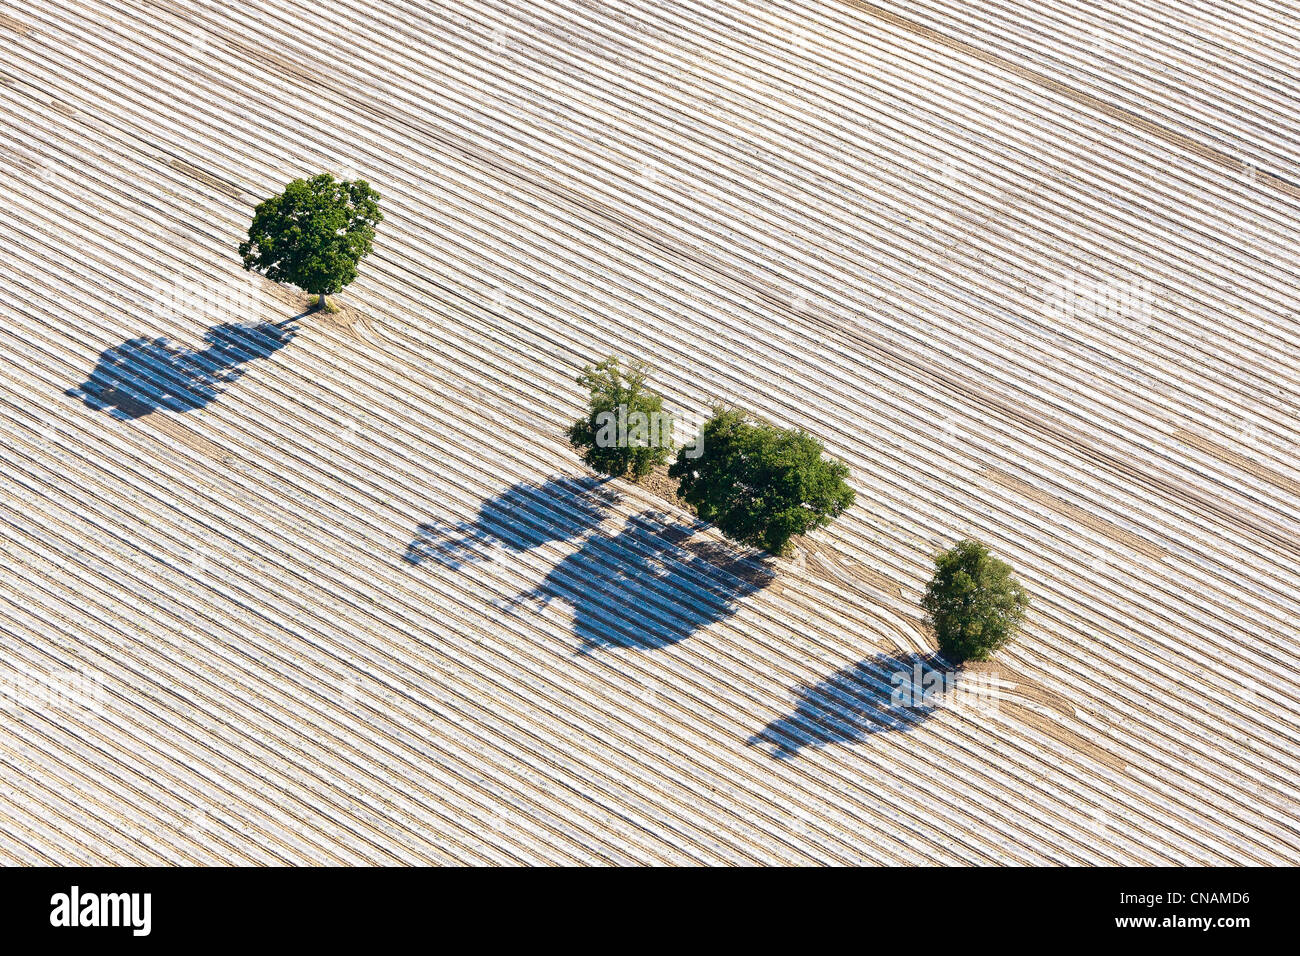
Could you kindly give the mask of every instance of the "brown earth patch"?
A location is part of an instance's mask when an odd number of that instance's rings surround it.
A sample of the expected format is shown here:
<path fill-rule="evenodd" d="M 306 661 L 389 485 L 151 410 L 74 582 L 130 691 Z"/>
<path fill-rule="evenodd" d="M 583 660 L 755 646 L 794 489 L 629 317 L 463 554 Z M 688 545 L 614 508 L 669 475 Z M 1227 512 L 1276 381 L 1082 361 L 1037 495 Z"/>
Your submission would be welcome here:
<path fill-rule="evenodd" d="M 972 662 L 964 663 L 961 669 L 962 674 L 992 679 L 996 712 L 1001 717 L 1015 720 L 1058 742 L 1067 748 L 1116 771 L 1124 771 L 1127 766 L 1126 762 L 1108 751 L 1097 741 L 1065 726 L 1063 721 L 1076 715 L 1076 705 L 1062 694 L 1047 689 L 1031 678 L 999 662 Z"/>
<path fill-rule="evenodd" d="M 668 476 L 668 465 L 660 465 L 655 467 L 649 474 L 634 483 L 638 486 L 655 496 L 663 499 L 694 514 L 694 509 L 683 499 L 678 494 L 678 482 Z"/>
<path fill-rule="evenodd" d="M 1116 771 L 1124 771 L 1128 764 L 1121 758 L 1104 749 L 1095 741 L 1064 726 L 1049 716 L 1018 702 L 1004 700 L 997 703 L 1001 716 L 1012 718 L 1034 729 L 1072 751 L 1076 752 Z"/>
<path fill-rule="evenodd" d="M 141 421 L 151 426 L 160 433 L 187 447 L 216 461 L 224 462 L 228 453 L 222 446 L 199 434 L 183 422 L 160 412 L 156 412 L 143 417 Z"/>
<path fill-rule="evenodd" d="M 26 36 L 29 32 L 28 26 L 14 18 L 3 13 L 0 13 L 0 27 L 8 29 L 22 36 Z"/>
<path fill-rule="evenodd" d="M 262 290 L 277 300 L 293 308 L 299 313 L 305 312 L 312 308 L 314 301 L 314 297 L 263 278 L 261 278 Z"/>
<path fill-rule="evenodd" d="M 313 321 L 321 326 L 362 341 L 374 344 L 376 338 L 375 331 L 368 318 L 356 308 L 334 304 L 334 311 L 317 310 L 313 315 Z"/>
<path fill-rule="evenodd" d="M 903 593 L 900 585 L 882 573 L 860 561 L 840 554 L 828 547 L 805 537 L 799 536 L 792 540 L 795 549 L 805 556 L 805 565 L 810 571 L 841 582 L 855 589 L 860 586 L 886 593 L 893 597 L 902 597 Z"/>
<path fill-rule="evenodd" d="M 243 192 L 240 188 L 229 182 L 222 180 L 189 163 L 179 159 L 174 158 L 169 161 L 169 166 L 178 172 L 202 183 L 207 186 L 232 198 L 238 198 L 242 196 Z"/>
<path fill-rule="evenodd" d="M 1300 497 L 1300 481 L 1297 481 L 1232 450 L 1191 432 L 1180 428 L 1173 433 L 1177 439 L 1222 461 L 1232 465 L 1253 476 Z"/>
<path fill-rule="evenodd" d="M 1098 533 L 1108 537 L 1153 560 L 1163 560 L 1167 555 L 1165 549 L 1148 541 L 1144 538 L 1061 498 L 1037 488 L 993 466 L 986 466 L 981 473 L 1000 485 L 1044 506 Z"/>

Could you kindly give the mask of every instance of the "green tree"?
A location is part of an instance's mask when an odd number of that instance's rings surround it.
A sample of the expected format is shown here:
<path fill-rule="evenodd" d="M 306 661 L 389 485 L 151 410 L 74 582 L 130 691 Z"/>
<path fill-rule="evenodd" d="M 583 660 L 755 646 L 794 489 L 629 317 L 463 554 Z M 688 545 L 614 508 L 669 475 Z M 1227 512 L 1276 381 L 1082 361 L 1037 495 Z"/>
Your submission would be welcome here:
<path fill-rule="evenodd" d="M 936 557 L 936 570 L 921 602 L 943 652 L 959 661 L 970 660 L 985 661 L 1012 637 L 1022 622 L 1029 603 L 1028 594 L 1014 576 L 1010 565 L 994 557 L 983 543 L 968 538 Z"/>
<path fill-rule="evenodd" d="M 637 479 L 643 478 L 657 466 L 666 462 L 672 450 L 673 421 L 671 415 L 663 410 L 662 397 L 646 388 L 645 381 L 649 370 L 644 364 L 634 362 L 623 371 L 616 357 L 612 356 L 586 368 L 577 376 L 578 383 L 590 391 L 589 414 L 569 428 L 569 439 L 593 470 L 618 477 L 630 475 Z"/>
<path fill-rule="evenodd" d="M 292 284 L 317 297 L 320 309 L 334 310 L 326 297 L 338 293 L 356 278 L 359 261 L 372 251 L 376 225 L 383 220 L 378 204 L 379 196 L 365 180 L 339 181 L 327 173 L 290 182 L 282 193 L 257 205 L 247 239 L 238 247 L 244 268 L 262 273 L 272 281 Z"/>
<path fill-rule="evenodd" d="M 823 458 L 823 444 L 801 430 L 784 430 L 768 424 L 749 422 L 744 411 L 716 407 L 693 445 L 686 447 L 668 471 L 670 476 L 680 481 L 679 493 L 706 520 L 712 521 L 728 536 L 776 554 L 788 553 L 791 537 L 824 526 L 851 506 L 855 495 L 845 482 L 849 470 L 843 463 Z"/>

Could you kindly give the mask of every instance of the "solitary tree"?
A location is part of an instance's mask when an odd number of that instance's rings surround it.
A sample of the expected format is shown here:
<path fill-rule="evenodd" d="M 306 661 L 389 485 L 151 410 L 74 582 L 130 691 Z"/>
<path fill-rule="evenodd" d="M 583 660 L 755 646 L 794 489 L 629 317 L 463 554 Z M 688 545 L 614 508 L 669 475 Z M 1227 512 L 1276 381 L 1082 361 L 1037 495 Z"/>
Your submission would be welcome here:
<path fill-rule="evenodd" d="M 383 218 L 378 206 L 379 195 L 363 180 L 337 181 L 327 173 L 290 182 L 282 193 L 257 205 L 247 240 L 238 246 L 244 268 L 262 273 L 272 281 L 292 284 L 317 297 L 319 308 L 334 311 L 326 296 L 338 293 L 356 278 L 359 261 L 373 250 L 374 228 Z"/>
<path fill-rule="evenodd" d="M 714 522 L 723 532 L 737 540 L 779 554 L 788 553 L 790 537 L 824 526 L 852 505 L 855 495 L 845 482 L 849 470 L 843 463 L 823 458 L 823 444 L 801 430 L 785 430 L 770 425 L 748 421 L 743 411 L 716 407 L 692 448 L 698 457 L 679 456 L 669 470 L 669 476 L 680 480 L 679 494 L 696 509 L 700 517 Z"/>
<path fill-rule="evenodd" d="M 964 539 L 937 557 L 935 573 L 922 599 L 922 605 L 944 653 L 960 661 L 968 659 L 985 661 L 1012 637 L 1022 622 L 1029 602 L 1028 594 L 1015 578 L 1009 565 L 993 556 L 981 542 Z"/>
<path fill-rule="evenodd" d="M 644 364 L 635 362 L 621 370 L 617 357 L 611 356 L 600 362 L 586 367 L 577 377 L 578 383 L 590 391 L 589 415 L 569 428 L 569 438 L 586 463 L 596 471 L 619 477 L 628 475 L 640 479 L 665 462 L 672 450 L 673 421 L 671 415 L 663 410 L 662 397 L 645 387 L 648 369 Z"/>

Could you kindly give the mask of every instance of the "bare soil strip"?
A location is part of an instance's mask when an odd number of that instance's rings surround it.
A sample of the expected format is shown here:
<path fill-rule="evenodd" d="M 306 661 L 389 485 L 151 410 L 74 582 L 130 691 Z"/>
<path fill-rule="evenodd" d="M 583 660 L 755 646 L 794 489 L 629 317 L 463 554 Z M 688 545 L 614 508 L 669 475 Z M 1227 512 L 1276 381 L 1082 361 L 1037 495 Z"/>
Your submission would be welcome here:
<path fill-rule="evenodd" d="M 1300 497 L 1300 482 L 1254 461 L 1224 446 L 1184 429 L 1179 428 L 1173 433 L 1175 437 L 1189 445 L 1217 458 L 1285 491 Z"/>
<path fill-rule="evenodd" d="M 1088 528 L 1113 539 L 1153 560 L 1162 560 L 1169 554 L 1166 550 L 1147 541 L 1142 537 L 1088 511 L 1049 493 L 1043 491 L 993 466 L 986 466 L 982 473 L 1001 485 L 1053 510 Z"/>

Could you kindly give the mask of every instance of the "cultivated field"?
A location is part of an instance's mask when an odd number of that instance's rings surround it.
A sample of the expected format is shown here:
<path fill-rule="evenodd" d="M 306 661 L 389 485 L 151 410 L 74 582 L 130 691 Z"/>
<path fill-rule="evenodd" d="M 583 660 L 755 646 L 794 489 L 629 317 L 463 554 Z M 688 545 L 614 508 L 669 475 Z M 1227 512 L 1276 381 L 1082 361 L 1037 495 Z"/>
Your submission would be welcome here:
<path fill-rule="evenodd" d="M 0 736 L 0 863 L 475 863 L 1300 863 L 1300 322 L 1300 31 L 1283 3 L 1164 0 L 770 0 L 368 0 L 6 1 L 0 16 L 0 223 L 11 240 L 0 266 Z M 562 434 L 584 407 L 577 369 L 612 352 L 656 364 L 652 385 L 684 416 L 724 399 L 814 434 L 851 467 L 857 505 L 788 560 L 757 561 L 651 489 L 590 477 Z M 255 205 L 298 175 L 362 175 L 380 192 L 386 218 L 339 315 L 305 314 L 308 299 L 244 274 L 235 253 Z M 896 672 L 939 668 L 916 605 L 937 550 L 973 534 L 1015 566 L 1034 598 L 1027 629 L 1005 653 L 957 680 L 998 689 L 993 700 L 908 710 L 890 701 Z M 80 681 L 81 699 L 42 699 L 41 681 Z"/>

